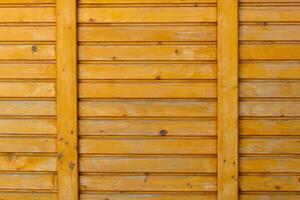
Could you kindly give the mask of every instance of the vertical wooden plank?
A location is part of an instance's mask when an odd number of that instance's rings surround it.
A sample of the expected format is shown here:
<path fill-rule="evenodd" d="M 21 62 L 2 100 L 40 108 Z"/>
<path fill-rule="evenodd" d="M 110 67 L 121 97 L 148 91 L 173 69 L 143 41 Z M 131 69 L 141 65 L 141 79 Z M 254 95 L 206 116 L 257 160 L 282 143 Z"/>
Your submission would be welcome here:
<path fill-rule="evenodd" d="M 218 3 L 218 200 L 238 200 L 238 4 L 236 0 L 219 0 Z"/>
<path fill-rule="evenodd" d="M 58 169 L 58 178 L 59 200 L 78 200 L 78 152 L 77 123 L 77 32 L 76 21 L 77 17 L 76 10 L 76 0 L 59 0 L 57 3 L 57 107 L 58 129 L 58 152 L 59 156 Z"/>

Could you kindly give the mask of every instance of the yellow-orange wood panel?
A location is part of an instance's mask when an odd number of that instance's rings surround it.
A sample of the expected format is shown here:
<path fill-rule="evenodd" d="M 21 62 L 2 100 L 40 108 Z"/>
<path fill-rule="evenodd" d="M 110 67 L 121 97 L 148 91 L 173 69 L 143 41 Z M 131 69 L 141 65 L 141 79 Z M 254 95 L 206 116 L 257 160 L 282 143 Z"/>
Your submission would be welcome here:
<path fill-rule="evenodd" d="M 217 130 L 216 119 L 187 119 L 183 118 L 171 119 L 142 119 L 136 118 L 134 119 L 87 119 L 79 121 L 79 129 L 80 135 L 92 136 L 101 136 L 110 135 L 119 136 L 123 135 L 132 136 L 161 136 L 161 130 L 165 130 L 168 132 L 166 134 L 170 136 L 217 136 Z"/>
<path fill-rule="evenodd" d="M 240 118 L 239 125 L 240 134 L 239 143 L 239 170 L 240 174 L 239 178 L 240 200 L 259 200 L 263 199 L 282 200 L 299 199 L 299 168 L 300 164 L 299 149 L 299 127 L 299 105 L 300 101 L 298 92 L 299 88 L 299 39 L 299 1 L 294 1 L 294 5 L 282 0 L 261 0 L 257 1 L 241 0 L 246 3 L 239 6 L 239 19 L 240 23 L 239 30 L 239 54 L 240 63 L 239 68 L 239 98 L 239 114 Z"/>
<path fill-rule="evenodd" d="M 194 176 L 196 175 L 188 176 L 184 176 L 180 175 L 174 176 L 169 175 L 169 176 L 150 175 L 138 176 L 139 175 L 131 176 L 125 176 L 107 175 L 102 176 L 81 176 L 81 190 L 93 190 L 106 191 L 112 189 L 116 191 L 124 191 L 122 190 L 131 191 L 168 191 L 172 192 L 176 191 L 180 192 L 207 191 L 216 191 L 216 178 L 212 176 Z"/>
<path fill-rule="evenodd" d="M 113 100 L 81 101 L 79 104 L 79 108 L 81 116 L 88 117 L 153 117 L 216 117 L 216 101 L 190 100 L 139 100 L 134 100 Z"/>
<path fill-rule="evenodd" d="M 0 0 L 0 200 L 245 200 L 300 200 L 300 42 L 300 0 L 264 0 L 140 0 Z"/>
<path fill-rule="evenodd" d="M 0 198 L 2 198 L 8 200 L 14 200 L 18 199 L 29 200 L 33 200 L 37 199 L 42 200 L 57 200 L 57 194 L 53 192 L 52 193 L 50 192 L 44 193 L 46 192 L 34 192 L 36 193 L 28 192 L 19 192 L 17 193 L 7 192 L 3 191 L 5 192 L 0 192 Z"/>
<path fill-rule="evenodd" d="M 216 22 L 216 7 L 212 6 L 206 7 L 162 7 L 124 7 L 118 8 L 110 7 L 112 8 L 90 7 L 83 7 L 79 8 L 79 23 L 102 23 L 127 22 L 136 23 L 140 22 L 147 23 L 153 22 L 162 23 L 167 22 L 171 23 L 178 22 Z"/>
<path fill-rule="evenodd" d="M 215 63 L 199 63 L 169 64 L 171 63 L 161 64 L 156 63 L 150 64 L 138 64 L 134 63 L 130 64 L 115 63 L 111 64 L 112 63 L 106 64 L 101 63 L 97 64 L 79 64 L 79 78 L 84 80 L 93 80 L 97 79 L 102 80 L 116 79 L 125 80 L 135 79 L 156 80 L 168 80 L 166 79 L 178 80 L 185 79 L 183 80 L 196 79 L 216 79 L 217 73 L 217 68 Z M 290 73 L 297 73 L 297 67 L 295 67 L 290 69 Z"/>
<path fill-rule="evenodd" d="M 56 36 L 55 32 L 56 28 L 56 6 L 55 1 L 51 0 L 39 1 L 41 0 L 0 0 L 0 199 L 7 200 L 57 200 L 58 189 L 57 172 L 58 157 L 57 150 L 56 85 Z"/>

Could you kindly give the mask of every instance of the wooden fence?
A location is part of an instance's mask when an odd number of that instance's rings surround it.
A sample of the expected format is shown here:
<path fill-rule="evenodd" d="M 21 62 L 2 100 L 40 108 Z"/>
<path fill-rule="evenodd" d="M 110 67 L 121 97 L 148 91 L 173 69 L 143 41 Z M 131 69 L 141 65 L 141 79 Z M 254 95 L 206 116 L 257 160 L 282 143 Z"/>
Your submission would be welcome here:
<path fill-rule="evenodd" d="M 192 0 L 78 0 L 0 0 L 0 200 L 218 200 L 300 200 L 300 0 L 294 0 Z"/>

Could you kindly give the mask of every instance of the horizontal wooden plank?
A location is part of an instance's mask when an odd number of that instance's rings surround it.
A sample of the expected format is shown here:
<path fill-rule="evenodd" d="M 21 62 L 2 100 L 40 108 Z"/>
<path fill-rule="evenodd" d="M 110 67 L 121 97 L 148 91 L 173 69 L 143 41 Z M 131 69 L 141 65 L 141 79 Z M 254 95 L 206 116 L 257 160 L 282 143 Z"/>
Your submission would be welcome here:
<path fill-rule="evenodd" d="M 300 189 L 299 179 L 300 177 L 298 176 L 289 176 L 285 175 L 287 176 L 241 176 L 240 179 L 240 185 L 241 191 L 299 191 Z"/>
<path fill-rule="evenodd" d="M 292 6 L 286 6 L 280 5 L 282 6 L 278 6 L 274 5 L 276 6 L 241 6 L 239 10 L 240 15 L 239 16 L 239 20 L 243 22 L 290 22 L 300 21 L 300 15 L 299 11 L 300 7 L 298 6 L 290 5 Z"/>
<path fill-rule="evenodd" d="M 55 41 L 56 38 L 55 33 L 55 27 L 51 26 L 0 26 L 0 40 L 3 41 Z"/>
<path fill-rule="evenodd" d="M 79 83 L 79 97 L 82 98 L 216 98 L 217 94 L 217 88 L 216 83 L 156 83 L 152 83 L 147 83 Z M 299 84 L 300 87 L 300 81 Z"/>
<path fill-rule="evenodd" d="M 300 152 L 300 139 L 290 139 L 284 138 L 286 139 L 278 138 L 273 138 L 263 139 L 259 138 L 261 139 L 240 139 L 239 144 L 239 153 L 242 154 L 299 154 Z"/>
<path fill-rule="evenodd" d="M 0 174 L 0 189 L 55 189 L 57 184 L 56 177 L 56 175 L 52 174 Z"/>
<path fill-rule="evenodd" d="M 183 41 L 181 42 L 190 41 L 216 41 L 216 25 L 206 26 L 178 26 L 180 25 L 172 26 L 168 25 L 162 26 L 153 25 L 149 26 L 135 26 L 129 25 L 127 26 L 85 26 L 79 27 L 79 41 L 86 41 L 91 42 L 95 41 L 108 42 L 113 42 L 128 41 L 132 42 L 143 41 Z"/>
<path fill-rule="evenodd" d="M 260 120 L 254 119 L 244 119 L 239 121 L 239 134 L 242 135 L 300 135 L 300 120 L 294 119 L 258 119 Z"/>
<path fill-rule="evenodd" d="M 26 4 L 24 3 L 28 4 L 32 4 L 35 3 L 40 4 L 55 3 L 55 0 L 0 0 L 0 4 Z"/>
<path fill-rule="evenodd" d="M 160 193 L 162 194 L 156 193 L 149 193 L 144 194 L 135 193 L 131 194 L 122 193 L 124 194 L 108 193 L 91 193 L 89 194 L 81 194 L 80 197 L 81 200 L 105 200 L 109 199 L 118 200 L 129 200 L 127 199 L 134 200 L 181 200 L 187 198 L 185 199 L 192 200 L 215 200 L 217 199 L 216 195 L 210 194 L 203 194 L 183 193 L 168 194 Z"/>
<path fill-rule="evenodd" d="M 93 139 L 80 139 L 80 153 L 87 154 L 216 154 L 217 152 L 216 145 L 217 147 L 217 139 L 197 139 L 193 138 L 189 139 L 181 138 L 173 139 L 163 138 L 165 139 L 138 138 L 134 138 L 130 139 L 122 138 L 116 139 L 110 138 L 112 139 L 105 138 L 97 139 L 91 138 Z"/>
<path fill-rule="evenodd" d="M 21 8 L 13 7 L 1 7 L 0 10 L 0 22 L 19 22 L 17 23 L 26 22 L 54 22 L 56 21 L 55 16 L 55 8 L 53 7 L 19 7 Z"/>
<path fill-rule="evenodd" d="M 289 1 L 283 0 L 239 0 L 240 3 L 288 3 L 290 2 L 295 3 L 300 1 L 298 0 L 290 0 L 292 1 L 288 0 Z"/>
<path fill-rule="evenodd" d="M 56 171 L 57 159 L 55 156 L 40 156 L 36 155 L 32 156 L 11 155 L 7 154 L 9 155 L 1 155 L 0 158 L 0 170 L 5 171 L 52 171 Z"/>
<path fill-rule="evenodd" d="M 52 135 L 56 134 L 56 120 L 54 119 L 0 119 L 0 134 L 35 134 L 39 135 L 48 134 Z"/>
<path fill-rule="evenodd" d="M 195 22 L 216 22 L 216 7 L 210 6 L 212 7 L 121 7 L 117 8 L 111 7 L 112 8 L 98 7 L 85 7 L 79 8 L 79 23 L 123 23 L 128 22 L 133 23 L 144 22 L 142 23 L 157 22 Z"/>
<path fill-rule="evenodd" d="M 79 3 L 85 3 L 102 4 L 109 4 L 126 3 L 131 3 L 135 4 L 144 3 L 216 3 L 216 0 L 78 0 Z"/>
<path fill-rule="evenodd" d="M 212 176 L 160 176 L 156 175 L 126 176 L 109 175 L 105 176 L 80 176 L 80 190 L 89 190 L 112 191 L 216 191 L 216 177 Z"/>
<path fill-rule="evenodd" d="M 14 64 L 10 63 L 2 64 L 1 62 L 0 67 L 0 78 L 42 78 L 56 78 L 56 65 L 54 64 L 33 64 L 35 63 L 27 64 L 24 63 L 20 64 Z"/>
<path fill-rule="evenodd" d="M 92 116 L 105 117 L 145 117 L 216 117 L 216 101 L 186 100 L 102 100 L 100 101 L 81 101 L 79 104 L 79 112 L 80 116 L 87 116 L 94 117 Z"/>
<path fill-rule="evenodd" d="M 0 82 L 0 97 L 55 97 L 56 95 L 55 87 L 56 87 L 54 82 Z"/>
<path fill-rule="evenodd" d="M 19 101 L 15 101 L 1 100 L 0 103 L 0 115 L 21 115 L 25 116 L 44 115 L 44 116 L 51 115 L 55 115 L 56 113 L 56 105 L 54 101 L 33 101 L 27 100 Z"/>
<path fill-rule="evenodd" d="M 37 152 L 52 153 L 56 152 L 56 138 L 16 138 L 0 137 L 0 152 Z"/>
<path fill-rule="evenodd" d="M 246 62 L 248 63 L 243 62 L 239 64 L 239 78 L 252 79 L 258 78 L 265 79 L 287 79 L 300 78 L 300 63 L 295 61 L 296 62 Z"/>
<path fill-rule="evenodd" d="M 122 60 L 147 60 L 151 61 L 156 60 L 185 60 L 189 61 L 196 60 L 216 60 L 216 45 L 79 45 L 79 60 L 97 60 L 101 61 Z"/>
<path fill-rule="evenodd" d="M 265 24 L 267 25 L 241 25 L 239 31 L 239 39 L 242 41 L 291 41 L 300 40 L 300 25 L 287 25 L 289 24 L 281 25 L 271 25 Z"/>
<path fill-rule="evenodd" d="M 240 199 L 243 200 L 296 200 L 300 198 L 300 194 L 290 193 L 268 193 L 266 194 L 244 194 L 240 195 Z"/>
<path fill-rule="evenodd" d="M 124 79 L 122 80 L 130 79 L 156 79 L 154 80 L 165 79 L 216 79 L 217 73 L 217 69 L 216 64 L 207 63 L 195 64 L 134 64 L 79 64 L 79 79 Z M 299 69 L 300 71 L 300 64 Z"/>
<path fill-rule="evenodd" d="M 119 119 L 110 120 L 103 119 L 99 120 L 79 120 L 79 134 L 82 135 L 142 135 L 149 136 L 162 135 L 177 136 L 199 136 L 201 135 L 216 136 L 217 134 L 216 120 L 210 120 L 188 119 L 166 119 L 168 120 L 160 119 L 145 119 L 147 120 L 139 119 L 125 119 L 117 120 Z M 0 129 L 1 131 L 1 124 Z"/>
<path fill-rule="evenodd" d="M 35 193 L 27 192 L 0 192 L 0 199 L 5 200 L 15 200 L 19 199 L 26 200 L 57 200 L 57 194 L 55 193 L 45 193 L 33 192 Z"/>
<path fill-rule="evenodd" d="M 216 158 L 204 157 L 165 157 L 145 156 L 141 157 L 135 156 L 120 157 L 104 156 L 90 156 L 86 157 L 80 157 L 80 172 L 138 172 L 145 173 L 150 172 L 177 173 L 192 173 L 203 172 L 201 173 L 210 172 L 216 172 L 217 164 Z"/>
<path fill-rule="evenodd" d="M 300 81 L 275 81 L 271 82 L 257 81 L 246 81 L 240 83 L 240 87 L 239 94 L 240 97 L 300 97 Z"/>
<path fill-rule="evenodd" d="M 267 172 L 292 173 L 299 173 L 300 171 L 299 164 L 300 166 L 300 158 L 299 156 L 295 157 L 241 157 L 239 160 L 240 163 L 239 168 L 240 172 L 260 172 L 265 173 L 263 172 L 269 173 Z M 280 148 L 282 147 L 277 147 Z"/>
<path fill-rule="evenodd" d="M 300 101 L 294 100 L 287 100 L 289 101 L 281 100 L 282 101 L 278 100 L 274 101 L 240 101 L 240 111 L 239 115 L 242 116 L 277 116 L 281 117 L 288 116 L 300 116 Z"/>
<path fill-rule="evenodd" d="M 43 44 L 36 45 L 14 44 L 1 44 L 0 47 L 0 52 L 1 56 L 0 60 L 54 60 L 56 56 L 55 55 L 55 45 L 41 45 Z M 1 8 L 0 11 L 1 13 Z"/>
<path fill-rule="evenodd" d="M 300 45 L 299 43 L 289 44 L 272 44 L 262 43 L 260 44 L 242 44 L 240 45 L 240 49 L 239 58 L 242 60 L 287 60 L 300 59 L 300 54 L 298 53 L 300 50 Z"/>

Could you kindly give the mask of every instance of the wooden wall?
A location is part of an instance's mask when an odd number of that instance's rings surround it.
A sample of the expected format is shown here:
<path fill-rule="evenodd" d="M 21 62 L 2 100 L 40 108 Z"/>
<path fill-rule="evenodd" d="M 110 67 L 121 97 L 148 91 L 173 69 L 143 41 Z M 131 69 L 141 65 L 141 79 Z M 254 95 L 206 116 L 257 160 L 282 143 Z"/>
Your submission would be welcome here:
<path fill-rule="evenodd" d="M 79 5 L 79 97 L 80 191 L 82 200 L 103 199 L 191 199 L 216 199 L 216 173 L 217 163 L 216 150 L 217 143 L 216 122 L 216 78 L 217 74 L 216 55 L 216 3 L 202 4 L 189 4 L 189 2 L 170 1 L 166 2 L 154 1 L 125 1 L 81 1 Z"/>
<path fill-rule="evenodd" d="M 56 136 L 57 132 L 56 125 L 56 59 L 55 52 L 56 42 L 55 29 L 56 31 L 55 3 L 51 1 L 29 1 L 15 0 L 5 1 L 1 0 L 0 3 L 0 199 L 7 200 L 32 200 L 37 199 L 41 200 L 56 199 L 57 187 L 57 153 Z"/>
<path fill-rule="evenodd" d="M 0 200 L 239 200 L 296 200 L 300 198 L 300 61 L 300 0 L 242 0 L 238 3 L 231 0 L 80 0 L 0 0 Z"/>
<path fill-rule="evenodd" d="M 300 198 L 299 194 L 300 150 L 299 130 L 300 103 L 299 99 L 300 95 L 300 46 L 299 41 L 300 37 L 300 2 L 290 3 L 281 0 L 276 2 L 270 1 L 244 2 L 240 4 L 239 31 L 239 47 L 240 51 L 239 58 L 239 82 L 240 86 L 239 99 L 240 132 L 239 149 L 240 157 L 239 174 L 239 187 L 242 200 L 263 199 L 291 199 L 295 200 Z"/>

